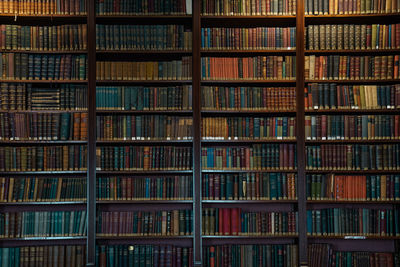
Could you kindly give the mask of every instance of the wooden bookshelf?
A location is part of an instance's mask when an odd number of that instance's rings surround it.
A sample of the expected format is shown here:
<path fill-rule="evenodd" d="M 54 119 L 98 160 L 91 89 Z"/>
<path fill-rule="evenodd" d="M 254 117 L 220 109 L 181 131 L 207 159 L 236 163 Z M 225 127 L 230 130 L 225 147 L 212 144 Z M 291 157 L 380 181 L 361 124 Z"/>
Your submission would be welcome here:
<path fill-rule="evenodd" d="M 87 244 L 87 266 L 95 266 L 96 244 L 134 244 L 182 243 L 193 248 L 194 267 L 204 266 L 202 243 L 237 244 L 272 244 L 281 243 L 298 245 L 298 266 L 308 266 L 307 245 L 321 239 L 332 244 L 339 240 L 368 240 L 383 242 L 393 249 L 395 240 L 400 240 L 400 236 L 356 235 L 307 235 L 307 209 L 332 204 L 345 207 L 353 206 L 366 208 L 370 205 L 399 208 L 400 200 L 308 200 L 306 193 L 306 175 L 399 175 L 400 169 L 379 170 L 307 169 L 305 155 L 307 145 L 334 144 L 340 145 L 347 144 L 400 144 L 400 139 L 347 140 L 305 140 L 305 115 L 399 115 L 400 108 L 362 109 L 343 108 L 329 109 L 304 109 L 304 88 L 311 83 L 335 83 L 339 85 L 389 85 L 400 84 L 400 79 L 349 79 L 333 80 L 305 79 L 305 55 L 389 55 L 400 54 L 400 49 L 347 49 L 307 50 L 304 38 L 307 25 L 340 24 L 389 24 L 400 23 L 400 13 L 320 15 L 304 15 L 304 1 L 297 0 L 296 15 L 268 15 L 264 16 L 230 15 L 201 15 L 201 1 L 193 1 L 193 15 L 177 14 L 166 15 L 152 14 L 126 14 L 100 15 L 95 12 L 96 0 L 87 0 L 87 13 L 76 15 L 38 15 L 0 14 L 0 22 L 4 24 L 27 25 L 56 25 L 82 23 L 87 25 L 87 50 L 0 50 L 2 53 L 55 54 L 87 54 L 87 80 L 16 80 L 0 79 L 0 83 L 18 83 L 52 87 L 59 84 L 87 85 L 88 108 L 84 110 L 0 110 L 0 114 L 33 113 L 88 113 L 88 141 L 66 140 L 0 140 L 0 146 L 73 145 L 88 145 L 88 169 L 73 171 L 19 171 L 0 172 L 1 177 L 60 177 L 87 178 L 87 201 L 0 202 L 2 209 L 31 210 L 42 206 L 51 210 L 62 208 L 69 205 L 79 208 L 86 206 L 88 214 L 87 236 L 10 238 L 0 238 L 0 247 L 6 247 L 10 244 L 24 245 L 61 244 Z M 96 220 L 99 210 L 131 210 L 149 206 L 158 209 L 166 206 L 193 209 L 193 234 L 182 236 L 103 236 L 96 233 L 97 225 Z M 259 209 L 273 207 L 279 210 L 289 209 L 298 212 L 298 234 L 252 235 L 224 236 L 216 235 L 203 235 L 201 227 L 203 207 L 225 207 L 227 205 Z M 248 174 L 249 173 L 262 174 L 267 173 L 296 174 L 296 199 L 256 200 L 220 200 L 202 199 L 202 175 Z M 96 23 L 112 25 L 156 25 L 176 24 L 183 25 L 192 32 L 192 49 L 134 50 L 96 50 Z M 187 140 L 146 139 L 142 140 L 96 140 L 96 119 L 98 115 L 119 116 L 127 115 L 138 116 L 146 115 L 187 116 L 193 120 L 193 139 Z M 193 167 L 188 170 L 133 170 L 115 171 L 101 170 L 96 167 L 96 147 L 112 147 L 116 145 L 192 147 Z M 96 86 L 124 86 L 169 87 L 192 85 L 192 110 L 135 110 L 101 109 L 96 107 Z M 247 169 L 208 169 L 201 166 L 201 148 L 214 146 L 227 147 L 265 144 L 296 144 L 297 167 L 292 169 L 283 168 Z M 262 55 L 281 56 L 296 56 L 296 79 L 258 79 L 244 80 L 202 79 L 201 58 L 208 56 L 241 57 Z M 97 200 L 97 179 L 111 176 L 121 176 L 133 178 L 183 176 L 192 176 L 193 199 L 183 199 Z M 237 109 L 215 110 L 203 108 L 201 98 L 201 86 L 242 87 L 296 87 L 296 106 L 289 110 L 267 109 Z M 246 116 L 247 117 L 296 117 L 296 139 L 246 139 L 230 140 L 208 139 L 201 136 L 202 118 Z M 296 27 L 296 46 L 289 49 L 207 49 L 201 47 L 201 27 Z M 192 56 L 192 78 L 175 80 L 96 80 L 96 61 L 103 59 L 124 61 L 137 59 L 152 60 L 177 58 L 183 56 Z"/>

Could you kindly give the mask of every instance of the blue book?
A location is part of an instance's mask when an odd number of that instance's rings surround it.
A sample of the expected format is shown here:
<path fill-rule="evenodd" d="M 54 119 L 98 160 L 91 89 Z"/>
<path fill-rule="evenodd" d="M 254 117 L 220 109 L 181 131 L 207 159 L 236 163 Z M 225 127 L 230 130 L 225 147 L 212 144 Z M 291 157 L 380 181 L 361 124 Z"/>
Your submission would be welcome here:
<path fill-rule="evenodd" d="M 313 211 L 311 210 L 307 210 L 307 233 L 312 234 L 313 232 L 313 214 L 312 216 Z"/>

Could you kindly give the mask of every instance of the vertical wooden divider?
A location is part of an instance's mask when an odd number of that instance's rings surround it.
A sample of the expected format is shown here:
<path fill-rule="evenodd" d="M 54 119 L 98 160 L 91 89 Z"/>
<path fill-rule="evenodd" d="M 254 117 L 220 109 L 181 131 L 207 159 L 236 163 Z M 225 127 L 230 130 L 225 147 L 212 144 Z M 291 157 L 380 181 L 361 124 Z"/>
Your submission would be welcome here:
<path fill-rule="evenodd" d="M 86 266 L 95 266 L 96 229 L 96 42 L 96 20 L 95 8 L 96 0 L 87 0 L 87 38 L 88 42 L 87 46 L 88 52 L 88 128 L 88 145 L 87 154 L 88 152 L 87 161 L 88 159 L 87 166 L 88 169 L 87 174 L 87 257 Z"/>
<path fill-rule="evenodd" d="M 297 143 L 297 171 L 298 169 L 297 178 L 298 210 L 299 254 L 299 266 L 308 266 L 307 251 L 307 235 L 306 231 L 307 227 L 306 206 L 306 192 L 305 169 L 305 139 L 304 124 L 305 120 L 304 103 L 304 88 L 305 84 L 304 71 L 304 27 L 304 0 L 297 0 L 296 21 L 296 112 L 296 119 L 297 131 L 296 135 Z"/>
<path fill-rule="evenodd" d="M 192 79 L 193 127 L 193 177 L 194 181 L 193 186 L 193 225 L 194 229 L 193 242 L 194 266 L 202 266 L 202 245 L 201 228 L 202 230 L 201 221 L 202 210 L 201 185 L 201 142 L 200 135 L 201 127 L 200 129 L 201 119 L 201 103 L 200 99 L 201 63 L 200 51 L 201 37 L 201 20 L 200 16 L 201 2 L 200 0 L 193 0 L 192 5 L 192 63 Z"/>

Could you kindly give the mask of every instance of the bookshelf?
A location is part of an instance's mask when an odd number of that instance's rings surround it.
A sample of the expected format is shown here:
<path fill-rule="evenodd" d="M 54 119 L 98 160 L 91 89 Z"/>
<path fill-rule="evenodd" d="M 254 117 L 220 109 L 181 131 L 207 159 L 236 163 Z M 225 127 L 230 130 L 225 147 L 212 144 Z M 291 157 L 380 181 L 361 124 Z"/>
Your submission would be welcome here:
<path fill-rule="evenodd" d="M 338 255 L 349 250 L 398 254 L 400 244 L 397 230 L 388 235 L 331 232 L 318 234 L 307 233 L 310 221 L 328 210 L 347 213 L 343 210 L 387 210 L 399 212 L 399 199 L 395 197 L 395 182 L 399 172 L 397 153 L 400 140 L 394 126 L 400 105 L 399 76 L 382 62 L 397 66 L 400 47 L 396 38 L 391 39 L 398 45 L 363 46 L 363 40 L 342 39 L 344 46 L 321 42 L 320 32 L 328 30 L 325 25 L 335 25 L 354 33 L 364 27 L 372 32 L 372 24 L 400 25 L 400 14 L 387 11 L 345 14 L 330 1 L 284 1 L 290 12 L 284 13 L 270 1 L 257 12 L 256 0 L 248 1 L 249 6 L 228 7 L 239 2 L 209 0 L 199 1 L 179 1 L 183 10 L 191 6 L 192 12 L 169 10 L 162 12 L 150 9 L 162 7 L 159 0 L 136 1 L 151 4 L 134 6 L 145 9 L 130 13 L 110 1 L 74 0 L 74 6 L 84 8 L 82 12 L 63 13 L 66 6 L 47 9 L 46 4 L 56 1 L 35 1 L 43 4 L 43 14 L 31 14 L 25 4 L 7 13 L 0 2 L 0 23 L 17 27 L 66 27 L 79 24 L 86 32 L 79 41 L 80 46 L 45 49 L 35 48 L 37 43 L 19 47 L 12 39 L 10 47 L 0 47 L 0 53 L 15 58 L 16 66 L 22 56 L 40 57 L 40 61 L 51 58 L 85 56 L 84 75 L 47 78 L 54 72 L 32 72 L 32 79 L 24 79 L 22 72 L 0 75 L 0 95 L 15 91 L 16 95 L 0 101 L 0 127 L 11 118 L 30 122 L 34 118 L 50 122 L 55 118 L 85 114 L 87 137 L 52 138 L 38 138 L 30 128 L 30 136 L 0 139 L 0 154 L 9 149 L 22 152 L 26 147 L 33 151 L 85 147 L 83 164 L 63 167 L 50 165 L 32 169 L 15 162 L 19 169 L 0 170 L 0 182 L 6 193 L 12 181 L 22 186 L 17 193 L 0 196 L 0 214 L 44 212 L 86 212 L 86 234 L 61 236 L 0 236 L 0 252 L 12 255 L 56 255 L 68 265 L 66 254 L 79 266 L 96 266 L 116 255 L 128 255 L 140 261 L 151 260 L 149 255 L 171 254 L 172 265 L 192 262 L 192 266 L 206 266 L 219 253 L 241 253 L 247 257 L 251 249 L 264 256 L 285 251 L 285 263 L 289 266 L 312 266 L 315 259 L 307 257 L 309 252 L 330 250 Z M 209 227 L 219 217 L 247 216 L 272 212 L 281 214 L 296 213 L 295 228 L 284 232 L 246 231 L 222 234 L 205 229 L 205 216 Z M 58 90 L 59 102 L 65 108 L 21 106 L 20 88 Z M 160 221 L 160 229 L 139 233 L 120 229 L 111 219 L 117 212 L 126 228 L 132 226 L 129 218 L 137 218 L 141 212 L 146 212 L 149 220 Z M 358 153 L 347 153 L 345 149 L 360 150 L 371 147 L 371 158 L 390 146 L 394 152 L 390 163 L 357 165 Z M 56 182 L 80 190 L 77 198 L 65 196 L 61 185 L 57 196 L 44 192 L 36 196 L 29 195 L 30 183 L 49 184 Z M 312 57 L 323 62 L 333 61 L 333 55 L 343 62 L 349 59 L 348 70 L 340 69 L 342 75 L 334 75 L 334 67 L 311 74 L 310 62 Z M 377 90 L 380 103 L 368 97 L 350 101 L 350 88 L 356 91 Z M 83 89 L 76 107 L 64 102 L 71 97 L 61 95 L 62 91 Z M 346 93 L 343 101 L 322 95 L 331 87 Z M 361 70 L 352 74 L 351 69 L 359 69 L 362 60 L 371 60 L 369 75 L 361 75 Z M 360 121 L 354 130 L 347 120 L 368 117 L 365 137 Z M 334 151 L 350 160 L 339 166 L 329 161 Z M 332 133 L 334 126 L 322 130 L 322 117 L 327 125 L 337 120 L 341 134 Z M 134 35 L 150 37 L 145 41 L 129 39 L 126 29 L 135 29 Z M 261 40 L 284 33 L 281 42 L 263 44 Z M 327 190 L 327 186 L 345 186 L 338 196 Z M 372 124 L 387 125 L 387 132 L 371 131 Z M 318 150 L 325 165 L 317 166 L 313 157 Z M 234 43 L 251 36 L 262 43 Z M 221 159 L 230 153 L 237 154 L 238 162 Z M 353 196 L 356 187 L 365 188 L 365 196 Z M 155 27 L 164 39 L 151 38 Z M 213 66 L 215 73 L 205 74 L 209 65 Z M 183 163 L 169 162 L 170 158 L 181 158 Z M 113 48 L 119 39 L 121 43 L 124 36 L 124 46 Z M 186 217 L 176 216 L 181 211 L 190 211 Z M 293 128 L 285 132 L 281 123 Z M 265 162 L 256 159 L 266 151 L 264 156 Z M 30 246 L 38 246 L 38 251 L 29 251 Z M 378 181 L 385 185 L 386 191 L 378 186 Z M 148 72 L 132 71 L 144 67 Z M 330 218 L 325 216 L 326 225 L 331 224 Z M 352 128 L 355 137 L 347 137 Z M 156 162 L 164 162 L 165 166 L 155 166 Z M 107 226 L 99 229 L 99 220 Z M 239 153 L 248 153 L 249 157 L 241 157 Z M 171 34 L 181 37 L 169 40 Z M 15 107 L 6 106 L 14 100 Z M 394 25 L 390 33 L 397 33 Z M 29 73 L 29 67 L 20 66 Z M 227 38 L 231 32 L 235 38 Z M 248 96 L 245 101 L 237 100 Z"/>

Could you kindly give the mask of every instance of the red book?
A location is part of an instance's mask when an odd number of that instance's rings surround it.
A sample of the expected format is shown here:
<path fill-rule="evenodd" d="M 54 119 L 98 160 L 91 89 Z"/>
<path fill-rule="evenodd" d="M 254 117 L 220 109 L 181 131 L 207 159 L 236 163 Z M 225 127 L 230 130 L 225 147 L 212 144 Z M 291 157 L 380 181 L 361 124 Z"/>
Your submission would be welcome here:
<path fill-rule="evenodd" d="M 224 217 L 223 210 L 222 208 L 218 208 L 216 211 L 218 212 L 218 224 L 219 222 L 218 228 L 216 232 L 217 232 L 217 235 L 224 235 L 223 227 L 224 223 Z"/>
<path fill-rule="evenodd" d="M 231 216 L 230 212 L 232 210 L 228 208 L 224 208 L 222 209 L 223 211 L 223 232 L 221 232 L 225 235 L 230 235 L 232 234 L 231 227 Z"/>
<path fill-rule="evenodd" d="M 232 235 L 238 235 L 239 231 L 240 231 L 239 224 L 239 220 L 240 212 L 239 208 L 233 208 L 231 211 L 231 229 Z"/>

